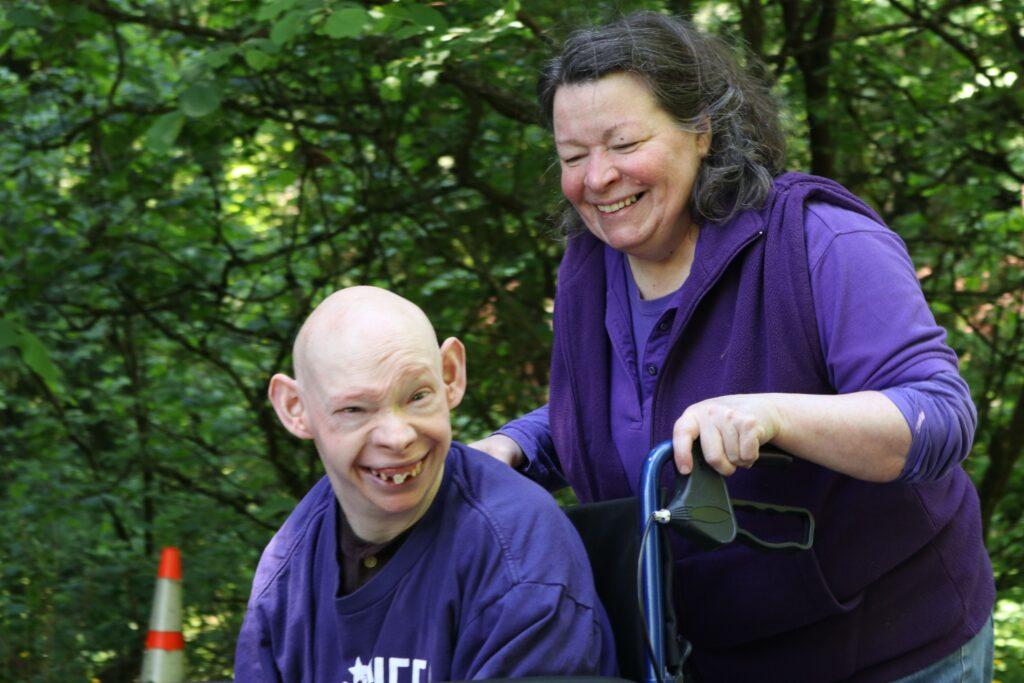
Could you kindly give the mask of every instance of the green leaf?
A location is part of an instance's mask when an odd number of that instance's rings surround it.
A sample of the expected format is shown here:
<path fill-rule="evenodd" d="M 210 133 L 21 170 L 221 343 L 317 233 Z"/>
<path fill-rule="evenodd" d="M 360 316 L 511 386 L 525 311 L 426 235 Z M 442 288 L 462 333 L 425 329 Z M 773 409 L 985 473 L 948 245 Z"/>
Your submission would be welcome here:
<path fill-rule="evenodd" d="M 224 66 L 237 52 L 238 48 L 234 46 L 228 46 L 215 49 L 209 51 L 203 55 L 202 60 L 205 64 L 214 69 Z"/>
<path fill-rule="evenodd" d="M 257 71 L 262 71 L 273 62 L 273 58 L 261 50 L 257 49 L 247 49 L 244 53 L 244 58 L 247 64 L 253 69 Z"/>
<path fill-rule="evenodd" d="M 0 319 L 0 348 L 4 348 L 18 345 L 20 336 L 17 329 L 13 323 L 7 320 Z"/>
<path fill-rule="evenodd" d="M 431 6 L 415 4 L 407 6 L 407 14 L 410 20 L 423 27 L 430 27 L 437 31 L 445 31 L 448 27 L 448 23 L 442 14 Z"/>
<path fill-rule="evenodd" d="M 379 89 L 381 98 L 390 102 L 396 102 L 402 100 L 401 85 L 401 80 L 395 76 L 387 76 L 381 83 Z"/>
<path fill-rule="evenodd" d="M 364 26 L 369 20 L 369 13 L 361 7 L 345 7 L 334 11 L 323 25 L 323 32 L 330 37 L 335 39 L 356 37 L 362 34 Z"/>
<path fill-rule="evenodd" d="M 292 169 L 284 169 L 282 170 L 276 170 L 268 173 L 265 178 L 268 187 L 280 189 L 294 184 L 299 175 Z"/>
<path fill-rule="evenodd" d="M 87 8 L 77 4 L 52 3 L 51 8 L 55 15 L 61 19 L 70 23 L 77 23 L 89 20 L 97 16 L 89 12 Z"/>
<path fill-rule="evenodd" d="M 390 34 L 392 39 L 399 41 L 423 33 L 428 30 L 424 27 L 419 25 L 406 25 L 394 31 Z"/>
<path fill-rule="evenodd" d="M 38 338 L 29 332 L 23 330 L 21 336 L 21 345 L 22 359 L 29 368 L 37 374 L 52 388 L 56 388 L 59 378 L 57 369 L 52 362 L 46 349 Z"/>
<path fill-rule="evenodd" d="M 145 133 L 144 145 L 152 151 L 160 153 L 166 152 L 172 147 L 180 132 L 186 116 L 180 111 L 175 111 L 160 116 Z"/>
<path fill-rule="evenodd" d="M 391 3 L 380 6 L 376 8 L 385 19 L 391 19 L 395 21 L 404 22 L 412 21 L 406 6 L 399 4 Z"/>
<path fill-rule="evenodd" d="M 37 374 L 53 389 L 57 388 L 59 377 L 58 369 L 52 362 L 44 345 L 35 335 L 9 320 L 0 319 L 0 349 L 10 347 L 18 347 L 22 360 L 28 368 Z"/>
<path fill-rule="evenodd" d="M 278 45 L 272 41 L 266 38 L 253 38 L 244 43 L 243 47 L 247 49 L 259 49 L 266 53 L 273 55 L 279 53 L 280 49 Z"/>
<path fill-rule="evenodd" d="M 189 117 L 196 118 L 206 116 L 219 108 L 221 100 L 221 91 L 213 82 L 199 82 L 192 85 L 183 93 L 180 99 L 181 110 Z"/>
<path fill-rule="evenodd" d="M 263 21 L 272 20 L 284 12 L 293 8 L 297 0 L 272 0 L 263 4 L 257 12 L 257 19 Z"/>
<path fill-rule="evenodd" d="M 377 35 L 383 35 L 387 34 L 392 30 L 402 25 L 402 19 L 390 15 L 382 12 L 382 16 L 375 16 L 373 22 L 370 26 L 372 32 Z"/>
<path fill-rule="evenodd" d="M 278 46 L 284 45 L 300 33 L 304 29 L 307 16 L 307 12 L 294 10 L 289 12 L 276 22 L 271 30 L 270 39 Z"/>
<path fill-rule="evenodd" d="M 5 18 L 14 26 L 21 28 L 38 28 L 44 25 L 45 21 L 41 13 L 33 9 L 27 8 L 15 8 L 8 11 Z"/>

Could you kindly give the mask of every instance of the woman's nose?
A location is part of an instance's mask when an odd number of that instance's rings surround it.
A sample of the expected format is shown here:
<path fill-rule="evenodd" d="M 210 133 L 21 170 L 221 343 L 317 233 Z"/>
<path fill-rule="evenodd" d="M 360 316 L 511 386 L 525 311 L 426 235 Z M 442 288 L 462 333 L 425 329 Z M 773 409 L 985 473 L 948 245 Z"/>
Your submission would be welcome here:
<path fill-rule="evenodd" d="M 614 182 L 621 176 L 608 154 L 604 152 L 594 152 L 588 156 L 585 183 L 588 190 L 595 191 L 601 191 Z"/>

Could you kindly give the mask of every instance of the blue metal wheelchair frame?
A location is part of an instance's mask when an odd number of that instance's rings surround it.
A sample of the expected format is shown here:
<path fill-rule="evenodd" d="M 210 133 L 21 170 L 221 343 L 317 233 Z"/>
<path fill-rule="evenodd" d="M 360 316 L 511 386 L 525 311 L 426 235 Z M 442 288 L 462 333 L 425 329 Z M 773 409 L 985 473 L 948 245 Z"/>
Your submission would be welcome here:
<path fill-rule="evenodd" d="M 662 539 L 659 527 L 664 524 L 677 525 L 691 534 L 698 534 L 705 546 L 714 547 L 733 542 L 742 535 L 744 542 L 766 550 L 809 550 L 813 544 L 814 530 L 814 517 L 808 509 L 731 498 L 722 477 L 705 463 L 698 444 L 694 444 L 694 468 L 680 489 L 678 478 L 676 495 L 664 509 L 659 499 L 662 469 L 674 458 L 672 441 L 664 441 L 651 450 L 645 460 L 640 483 L 641 527 L 641 597 L 647 641 L 650 647 L 647 657 L 646 683 L 681 682 L 682 672 L 670 672 L 666 666 L 667 646 L 665 628 L 665 595 Z M 744 508 L 761 513 L 797 515 L 803 520 L 803 534 L 800 540 L 770 540 L 761 538 L 737 525 L 734 508 Z M 789 466 L 793 460 L 792 456 L 769 446 L 761 447 L 757 466 Z M 713 510 L 723 514 L 717 519 L 699 518 L 693 512 Z M 652 530 L 657 535 L 652 539 L 645 538 Z"/>
<path fill-rule="evenodd" d="M 647 683 L 669 680 L 663 662 L 665 653 L 663 610 L 665 596 L 661 579 L 662 559 L 660 537 L 643 546 L 642 575 L 644 618 L 654 660 L 648 659 L 646 678 Z M 648 454 L 643 467 L 640 486 L 641 510 L 641 533 L 655 511 L 659 509 L 660 474 L 666 462 L 672 460 L 673 448 L 671 441 L 665 441 L 657 446 Z M 660 533 L 660 529 L 653 529 L 653 533 Z"/>

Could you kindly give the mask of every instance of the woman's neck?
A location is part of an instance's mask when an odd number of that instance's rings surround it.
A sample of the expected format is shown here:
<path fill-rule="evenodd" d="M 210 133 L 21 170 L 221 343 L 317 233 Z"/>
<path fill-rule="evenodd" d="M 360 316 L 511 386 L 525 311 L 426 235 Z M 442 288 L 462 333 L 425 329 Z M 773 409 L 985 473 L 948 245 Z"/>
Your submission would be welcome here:
<path fill-rule="evenodd" d="M 689 276 L 694 260 L 699 233 L 699 227 L 694 223 L 677 249 L 672 252 L 664 259 L 656 261 L 644 259 L 627 254 L 627 259 L 635 282 L 643 299 L 648 300 L 656 299 L 678 290 Z"/>

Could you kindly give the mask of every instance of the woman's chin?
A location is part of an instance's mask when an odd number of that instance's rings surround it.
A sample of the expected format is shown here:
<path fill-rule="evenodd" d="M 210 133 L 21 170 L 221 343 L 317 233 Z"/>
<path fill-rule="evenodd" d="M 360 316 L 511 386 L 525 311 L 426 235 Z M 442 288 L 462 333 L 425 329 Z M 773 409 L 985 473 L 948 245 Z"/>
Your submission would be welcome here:
<path fill-rule="evenodd" d="M 598 229 L 591 229 L 592 234 L 608 246 L 622 253 L 632 255 L 646 252 L 644 247 L 647 240 L 645 235 L 639 234 L 635 231 L 618 227 L 602 227 Z"/>

